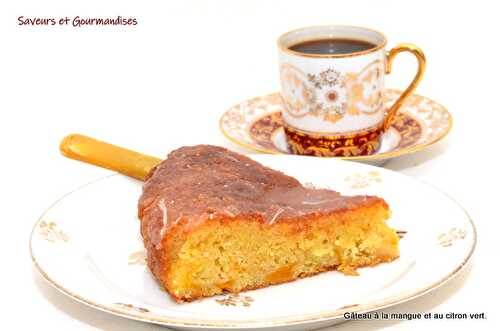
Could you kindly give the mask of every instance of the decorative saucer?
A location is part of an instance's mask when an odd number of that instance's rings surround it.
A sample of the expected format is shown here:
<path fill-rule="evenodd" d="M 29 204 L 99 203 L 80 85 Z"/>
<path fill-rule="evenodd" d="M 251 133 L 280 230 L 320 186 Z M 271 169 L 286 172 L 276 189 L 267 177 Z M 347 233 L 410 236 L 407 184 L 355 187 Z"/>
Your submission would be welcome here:
<path fill-rule="evenodd" d="M 391 128 L 383 135 L 380 149 L 374 154 L 366 156 L 342 157 L 342 159 L 361 161 L 378 161 L 388 159 L 422 150 L 444 138 L 452 128 L 452 117 L 445 107 L 426 97 L 414 94 L 407 100 L 398 113 Z M 291 154 L 283 128 L 281 113 L 284 107 L 282 99 L 278 92 L 248 100 L 234 106 L 224 113 L 220 120 L 220 128 L 222 132 L 228 139 L 241 146 L 259 152 L 275 154 Z M 384 101 L 387 106 L 391 105 L 400 95 L 401 91 L 390 89 L 384 91 Z"/>

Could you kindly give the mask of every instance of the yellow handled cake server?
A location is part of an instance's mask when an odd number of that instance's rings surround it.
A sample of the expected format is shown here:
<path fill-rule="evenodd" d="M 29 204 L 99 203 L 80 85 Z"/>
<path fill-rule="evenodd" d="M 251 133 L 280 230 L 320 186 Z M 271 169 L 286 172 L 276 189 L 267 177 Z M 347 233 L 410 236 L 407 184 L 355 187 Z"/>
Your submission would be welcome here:
<path fill-rule="evenodd" d="M 76 134 L 70 134 L 63 139 L 60 144 L 60 150 L 63 155 L 69 158 L 91 164 L 100 167 L 112 170 L 131 177 L 141 180 L 145 180 L 151 169 L 161 162 L 161 159 L 143 154 L 98 140 L 84 135 Z"/>

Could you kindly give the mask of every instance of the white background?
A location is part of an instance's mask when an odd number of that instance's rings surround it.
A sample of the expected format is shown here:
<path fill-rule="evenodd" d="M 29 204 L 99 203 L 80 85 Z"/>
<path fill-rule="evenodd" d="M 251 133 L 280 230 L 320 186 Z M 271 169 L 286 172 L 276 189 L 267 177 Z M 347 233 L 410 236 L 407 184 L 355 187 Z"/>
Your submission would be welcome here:
<path fill-rule="evenodd" d="M 0 186 L 1 226 L 1 329 L 78 330 L 83 329 L 130 330 L 165 330 L 161 328 L 111 316 L 72 301 L 46 284 L 32 268 L 28 250 L 28 238 L 33 224 L 44 209 L 65 192 L 109 172 L 63 158 L 58 151 L 58 142 L 68 133 L 79 132 L 160 157 L 180 145 L 208 143 L 226 146 L 238 151 L 247 152 L 227 142 L 218 130 L 218 118 L 227 108 L 245 99 L 276 91 L 278 86 L 276 38 L 283 32 L 301 26 L 334 23 L 368 26 L 384 32 L 389 40 L 389 47 L 399 42 L 412 42 L 423 48 L 428 58 L 428 70 L 417 92 L 446 105 L 456 120 L 454 128 L 446 140 L 424 152 L 391 161 L 386 167 L 429 182 L 453 196 L 469 211 L 478 228 L 478 245 L 471 264 L 457 277 L 441 288 L 423 297 L 395 308 L 390 311 L 423 312 L 486 312 L 488 321 L 353 322 L 338 326 L 337 330 L 438 328 L 442 330 L 471 329 L 498 330 L 498 248 L 500 228 L 498 219 L 500 76 L 499 10 L 493 1 L 289 1 L 53 1 L 3 1 L 0 8 L 0 137 L 2 182 Z M 88 16 L 95 17 L 123 15 L 136 17 L 140 23 L 134 27 L 26 27 L 17 25 L 17 16 L 34 17 Z M 402 88 L 414 72 L 414 59 L 403 54 L 396 62 L 386 85 Z"/>

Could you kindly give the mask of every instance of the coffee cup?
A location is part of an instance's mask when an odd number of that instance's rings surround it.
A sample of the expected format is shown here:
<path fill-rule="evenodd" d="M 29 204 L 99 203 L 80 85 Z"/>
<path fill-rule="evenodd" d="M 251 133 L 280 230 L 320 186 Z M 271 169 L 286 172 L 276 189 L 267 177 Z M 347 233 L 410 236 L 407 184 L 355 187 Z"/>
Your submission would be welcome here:
<path fill-rule="evenodd" d="M 426 61 L 423 51 L 413 44 L 401 44 L 386 52 L 387 38 L 381 33 L 371 29 L 353 26 L 330 25 L 303 28 L 285 33 L 278 39 L 281 93 L 285 106 L 282 115 L 286 135 L 291 151 L 296 154 L 320 156 L 338 156 L 345 157 L 375 154 L 380 147 L 382 134 L 389 129 L 397 111 L 418 85 L 424 73 Z M 391 73 L 393 60 L 400 52 L 409 52 L 417 58 L 418 69 L 414 79 L 392 106 L 386 108 L 384 101 L 384 75 Z"/>

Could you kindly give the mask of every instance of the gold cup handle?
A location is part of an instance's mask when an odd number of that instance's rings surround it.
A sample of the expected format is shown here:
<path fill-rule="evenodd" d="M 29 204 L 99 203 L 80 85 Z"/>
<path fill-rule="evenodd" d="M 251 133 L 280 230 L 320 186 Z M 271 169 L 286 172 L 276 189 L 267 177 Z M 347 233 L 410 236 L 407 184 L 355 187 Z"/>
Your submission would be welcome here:
<path fill-rule="evenodd" d="M 402 105 L 410 95 L 411 95 L 418 85 L 422 78 L 425 70 L 426 64 L 426 60 L 425 56 L 423 52 L 420 48 L 415 45 L 411 44 L 400 44 L 393 48 L 387 53 L 386 70 L 386 74 L 390 74 L 392 69 L 392 63 L 397 54 L 401 52 L 409 52 L 413 54 L 417 59 L 418 63 L 418 67 L 417 72 L 413 80 L 408 87 L 400 96 L 394 103 L 387 112 L 384 121 L 384 131 L 390 128 L 393 120 L 397 112 Z"/>

